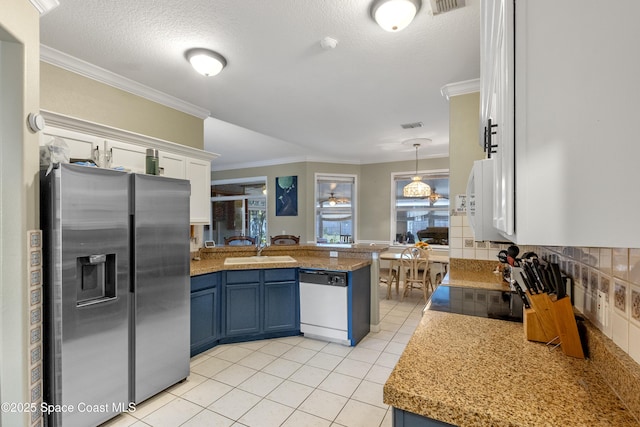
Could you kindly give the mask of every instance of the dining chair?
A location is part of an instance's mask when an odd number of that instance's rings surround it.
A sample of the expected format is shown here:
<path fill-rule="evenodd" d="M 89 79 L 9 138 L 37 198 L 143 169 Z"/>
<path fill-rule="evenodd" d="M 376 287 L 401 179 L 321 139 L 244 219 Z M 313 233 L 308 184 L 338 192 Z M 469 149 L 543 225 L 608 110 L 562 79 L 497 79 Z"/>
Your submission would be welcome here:
<path fill-rule="evenodd" d="M 434 291 L 429 268 L 429 254 L 427 250 L 416 247 L 411 247 L 406 249 L 401 253 L 400 264 L 404 276 L 403 285 L 403 291 L 401 296 L 401 300 L 408 296 L 413 289 L 422 289 L 424 298 L 426 303 L 430 294 Z"/>
<path fill-rule="evenodd" d="M 247 236 L 232 236 L 228 237 L 224 237 L 224 245 L 240 246 L 244 246 L 255 245 L 257 240 L 253 237 Z"/>
<path fill-rule="evenodd" d="M 390 268 L 380 268 L 379 275 L 380 281 L 387 284 L 387 299 L 391 299 L 391 292 L 393 284 L 395 281 L 396 289 L 396 295 L 398 292 L 399 286 L 399 282 L 398 271 L 392 261 Z"/>
<path fill-rule="evenodd" d="M 300 237 L 301 236 L 287 235 L 278 235 L 274 236 L 270 236 L 270 244 L 273 245 L 299 245 Z"/>

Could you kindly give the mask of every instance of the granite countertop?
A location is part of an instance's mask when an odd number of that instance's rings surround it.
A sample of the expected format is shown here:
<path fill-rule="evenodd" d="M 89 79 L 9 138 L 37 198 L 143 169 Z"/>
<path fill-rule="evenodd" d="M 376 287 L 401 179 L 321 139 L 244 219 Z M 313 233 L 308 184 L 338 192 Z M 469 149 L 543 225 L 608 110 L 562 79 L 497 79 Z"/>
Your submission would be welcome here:
<path fill-rule="evenodd" d="M 272 263 L 257 263 L 233 265 L 224 265 L 224 258 L 216 258 L 202 259 L 198 261 L 192 260 L 190 266 L 190 275 L 195 276 L 219 271 L 230 270 L 258 269 L 271 268 L 293 268 L 300 267 L 305 268 L 335 270 L 340 271 L 354 271 L 371 264 L 371 259 L 337 257 L 335 258 L 319 256 L 300 256 L 293 254 L 291 255 L 297 262 Z"/>
<path fill-rule="evenodd" d="M 443 285 L 488 289 L 494 290 L 509 291 L 510 289 L 508 283 L 503 280 L 502 273 L 495 273 L 491 271 L 469 271 L 453 269 L 445 276 L 442 282 Z"/>
<path fill-rule="evenodd" d="M 510 426 L 636 426 L 640 425 L 589 360 L 567 357 L 559 348 L 551 351 L 546 345 L 528 341 L 524 338 L 523 325 L 519 323 L 427 310 L 384 387 L 384 402 L 397 408 L 457 426 Z M 443 283 L 453 286 L 508 290 L 500 275 L 487 271 L 466 271 L 452 269 Z"/>

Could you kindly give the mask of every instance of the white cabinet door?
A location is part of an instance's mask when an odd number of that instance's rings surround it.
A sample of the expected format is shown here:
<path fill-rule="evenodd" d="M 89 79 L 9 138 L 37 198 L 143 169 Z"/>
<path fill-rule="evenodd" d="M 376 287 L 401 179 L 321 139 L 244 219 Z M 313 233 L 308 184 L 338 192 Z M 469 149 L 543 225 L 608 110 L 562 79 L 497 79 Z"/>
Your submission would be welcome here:
<path fill-rule="evenodd" d="M 509 237 L 514 234 L 514 180 L 515 152 L 513 132 L 514 120 L 514 50 L 514 33 L 513 12 L 513 2 L 506 0 L 496 0 L 495 5 L 499 11 L 495 13 L 499 20 L 496 24 L 498 33 L 495 39 L 495 51 L 493 57 L 495 63 L 492 105 L 490 112 L 491 123 L 498 126 L 491 129 L 491 145 L 495 147 L 494 191 L 493 200 L 493 221 L 494 227 Z"/>
<path fill-rule="evenodd" d="M 145 173 L 146 167 L 146 148 L 132 144 L 113 141 L 107 141 L 105 148 L 107 153 L 110 158 L 110 167 L 122 167 L 136 173 Z"/>
<path fill-rule="evenodd" d="M 492 106 L 486 95 L 482 104 L 483 117 L 494 114 L 498 124 L 494 202 L 494 224 L 507 237 L 520 244 L 554 246 L 597 247 L 640 247 L 640 223 L 637 219 L 640 203 L 633 190 L 635 183 L 640 182 L 640 170 L 637 166 L 640 150 L 637 140 L 637 100 L 640 93 L 640 59 L 629 53 L 637 50 L 636 42 L 640 37 L 640 27 L 633 21 L 640 13 L 640 2 L 627 0 L 603 14 L 598 4 L 574 0 L 555 1 L 551 0 L 487 0 L 482 3 L 481 33 L 489 32 L 495 23 L 486 17 L 504 16 L 504 34 L 489 49 L 498 66 L 495 72 L 493 88 L 481 78 L 487 92 L 496 95 Z"/>
<path fill-rule="evenodd" d="M 185 170 L 185 157 L 180 155 L 164 152 L 159 152 L 159 160 L 160 174 L 167 177 L 182 179 L 185 179 L 186 175 Z"/>
<path fill-rule="evenodd" d="M 209 161 L 197 159 L 186 158 L 186 178 L 191 182 L 191 196 L 190 200 L 191 224 L 207 224 L 210 222 L 211 194 L 211 166 Z"/>
<path fill-rule="evenodd" d="M 49 129 L 52 133 L 50 134 L 45 130 L 40 139 L 40 145 L 44 146 L 51 142 L 54 138 L 61 138 L 66 143 L 70 150 L 70 158 L 75 159 L 92 160 L 100 166 L 102 165 L 98 162 L 104 158 L 99 155 L 103 153 L 104 147 L 104 140 L 95 137 L 75 135 L 71 132 L 67 132 L 56 129 Z"/>

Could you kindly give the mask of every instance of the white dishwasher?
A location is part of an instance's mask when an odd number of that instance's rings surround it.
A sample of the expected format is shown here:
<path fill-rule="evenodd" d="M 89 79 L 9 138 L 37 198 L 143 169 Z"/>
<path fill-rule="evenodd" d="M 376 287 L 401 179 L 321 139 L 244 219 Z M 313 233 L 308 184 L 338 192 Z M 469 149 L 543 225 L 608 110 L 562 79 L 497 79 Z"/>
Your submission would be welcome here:
<path fill-rule="evenodd" d="M 299 276 L 300 286 L 300 330 L 307 337 L 336 342 L 347 345 L 352 344 L 349 338 L 348 287 L 347 272 L 316 270 L 300 270 Z"/>

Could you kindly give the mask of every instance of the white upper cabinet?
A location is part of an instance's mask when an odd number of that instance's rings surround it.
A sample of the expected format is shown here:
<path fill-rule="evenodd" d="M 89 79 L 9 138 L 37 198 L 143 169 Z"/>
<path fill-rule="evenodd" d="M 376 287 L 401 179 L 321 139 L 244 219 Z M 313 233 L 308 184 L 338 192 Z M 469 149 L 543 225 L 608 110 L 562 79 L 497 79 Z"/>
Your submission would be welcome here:
<path fill-rule="evenodd" d="M 159 152 L 159 160 L 160 174 L 164 176 L 175 178 L 184 179 L 186 178 L 185 165 L 186 164 L 185 157 L 177 154 L 165 152 Z"/>
<path fill-rule="evenodd" d="M 201 159 L 187 158 L 186 163 L 186 178 L 190 180 L 191 184 L 191 201 L 190 205 L 191 213 L 191 222 L 207 224 L 210 222 L 211 196 L 211 166 L 210 161 Z"/>
<path fill-rule="evenodd" d="M 113 141 L 107 141 L 104 148 L 104 155 L 108 161 L 108 163 L 102 163 L 101 167 L 121 167 L 135 173 L 146 173 L 146 147 L 125 143 Z"/>
<path fill-rule="evenodd" d="M 210 220 L 210 206 L 211 160 L 219 155 L 189 147 L 135 134 L 58 115 L 48 112 L 43 112 L 48 123 L 40 138 L 40 144 L 44 145 L 60 137 L 70 149 L 70 159 L 90 160 L 96 163 L 99 167 L 120 168 L 136 173 L 146 173 L 146 148 L 154 148 L 159 150 L 159 165 L 163 176 L 180 179 L 189 179 L 191 186 L 190 211 L 190 223 L 195 224 L 208 224 Z"/>
<path fill-rule="evenodd" d="M 494 173 L 496 177 L 509 177 L 505 179 L 494 179 L 492 204 L 493 208 L 493 226 L 507 237 L 514 235 L 514 178 L 514 161 L 513 128 L 514 123 L 513 94 L 513 67 L 514 53 L 513 40 L 513 2 L 505 0 L 488 0 L 483 3 L 481 42 L 481 142 L 488 156 L 494 158 Z"/>
<path fill-rule="evenodd" d="M 483 0 L 481 15 L 481 119 L 483 128 L 492 118 L 495 148 L 492 156 L 497 160 L 494 187 L 494 224 L 506 237 L 520 244 L 564 246 L 640 247 L 640 198 L 633 189 L 640 181 L 638 130 L 640 87 L 640 56 L 637 51 L 640 29 L 636 22 L 640 12 L 640 1 L 620 0 L 603 10 L 601 3 L 578 0 Z"/>

